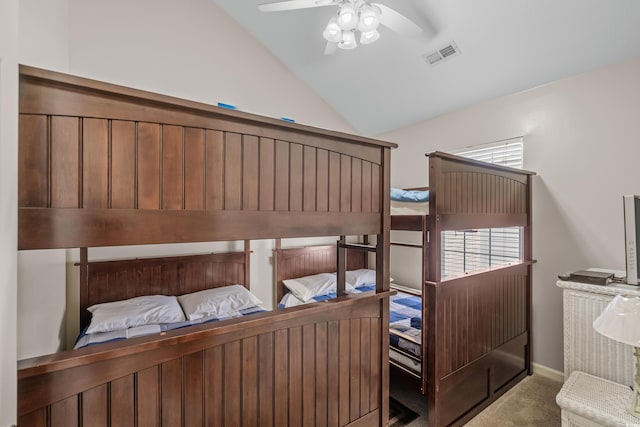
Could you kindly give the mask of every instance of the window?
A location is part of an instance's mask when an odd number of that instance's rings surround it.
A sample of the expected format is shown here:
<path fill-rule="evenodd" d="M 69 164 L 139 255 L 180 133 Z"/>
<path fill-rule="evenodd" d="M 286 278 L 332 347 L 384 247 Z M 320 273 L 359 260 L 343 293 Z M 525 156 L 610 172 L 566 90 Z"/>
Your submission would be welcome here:
<path fill-rule="evenodd" d="M 442 278 L 449 278 L 501 265 L 520 262 L 523 258 L 522 247 L 522 227 L 484 229 L 461 231 L 453 231 L 449 230 L 442 233 L 442 255 L 441 260 Z M 519 138 L 468 147 L 462 149 L 448 151 L 452 154 L 487 162 L 517 168 L 522 168 L 523 162 L 523 139 Z"/>

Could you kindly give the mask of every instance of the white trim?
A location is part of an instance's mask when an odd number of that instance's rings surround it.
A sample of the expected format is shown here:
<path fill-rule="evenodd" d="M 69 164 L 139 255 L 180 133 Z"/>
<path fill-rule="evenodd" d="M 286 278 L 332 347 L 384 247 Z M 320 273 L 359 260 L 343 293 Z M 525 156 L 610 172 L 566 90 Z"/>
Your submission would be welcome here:
<path fill-rule="evenodd" d="M 542 377 L 548 378 L 560 382 L 564 382 L 564 373 L 560 371 L 541 365 L 537 363 L 533 362 L 532 364 L 533 368 L 533 373 Z"/>

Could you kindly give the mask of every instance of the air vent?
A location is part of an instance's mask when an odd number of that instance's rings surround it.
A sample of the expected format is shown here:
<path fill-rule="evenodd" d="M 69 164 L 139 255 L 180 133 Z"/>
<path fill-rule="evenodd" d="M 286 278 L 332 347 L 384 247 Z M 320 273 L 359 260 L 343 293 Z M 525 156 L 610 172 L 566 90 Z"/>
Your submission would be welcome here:
<path fill-rule="evenodd" d="M 454 41 L 433 52 L 425 54 L 422 56 L 426 63 L 430 65 L 438 64 L 442 62 L 446 59 L 459 55 L 460 51 Z"/>

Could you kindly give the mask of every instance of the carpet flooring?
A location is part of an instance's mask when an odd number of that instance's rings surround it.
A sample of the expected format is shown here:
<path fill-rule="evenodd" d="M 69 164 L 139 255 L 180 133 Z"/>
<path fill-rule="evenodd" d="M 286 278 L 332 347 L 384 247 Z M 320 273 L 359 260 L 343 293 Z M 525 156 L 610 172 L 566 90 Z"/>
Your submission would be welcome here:
<path fill-rule="evenodd" d="M 490 427 L 499 426 L 504 427 L 521 426 L 552 427 L 561 425 L 560 409 L 555 401 L 555 397 L 562 387 L 562 383 L 539 375 L 533 375 L 526 378 L 466 424 L 469 427 Z M 399 385 L 394 387 L 393 381 L 390 388 L 390 395 L 420 415 L 406 427 L 427 427 L 426 404 L 425 397 L 418 392 Z"/>

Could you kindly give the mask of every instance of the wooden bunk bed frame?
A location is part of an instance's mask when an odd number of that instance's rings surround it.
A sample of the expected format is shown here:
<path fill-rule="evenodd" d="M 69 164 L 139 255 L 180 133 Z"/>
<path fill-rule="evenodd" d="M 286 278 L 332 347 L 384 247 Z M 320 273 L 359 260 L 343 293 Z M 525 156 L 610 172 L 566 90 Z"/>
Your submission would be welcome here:
<path fill-rule="evenodd" d="M 232 281 L 248 284 L 248 249 L 236 255 L 220 254 L 201 262 L 178 257 L 99 264 L 88 261 L 88 247 L 367 234 L 377 235 L 376 252 L 378 287 L 375 294 L 340 297 L 331 305 L 269 312 L 169 332 L 18 361 L 18 422 L 23 426 L 115 425 L 335 425 L 357 427 L 388 424 L 388 366 L 385 340 L 388 322 L 390 150 L 395 144 L 314 128 L 29 67 L 20 66 L 18 249 L 81 248 L 82 305 L 156 291 L 148 284 L 159 279 L 172 283 L 162 287 L 163 292 L 176 293 L 219 285 Z M 367 376 L 371 368 L 352 358 L 343 343 L 357 339 L 373 358 L 378 375 L 369 377 L 370 396 L 333 392 L 335 373 L 346 367 L 352 375 Z M 370 324 L 369 339 L 362 339 L 357 325 Z M 226 266 L 216 275 L 212 259 Z M 108 269 L 107 278 L 97 272 Z"/>
<path fill-rule="evenodd" d="M 427 395 L 427 409 L 430 426 L 462 425 L 531 372 L 530 320 L 531 310 L 531 188 L 532 172 L 507 168 L 437 152 L 429 155 L 430 185 L 429 215 L 391 215 L 391 230 L 420 231 L 422 244 L 389 243 L 422 249 L 422 320 L 422 375 L 418 375 L 390 360 L 392 380 L 410 384 Z M 441 255 L 440 244 L 442 231 L 505 227 L 524 226 L 523 262 L 447 280 L 440 278 Z M 286 291 L 281 280 L 335 270 L 335 263 L 327 262 L 336 258 L 336 245 L 276 250 L 277 292 L 279 299 Z M 367 259 L 356 253 L 349 253 L 347 269 L 365 268 Z M 324 301 L 314 306 L 326 306 Z"/>
<path fill-rule="evenodd" d="M 429 426 L 462 425 L 531 372 L 531 345 L 532 221 L 532 172 L 489 164 L 440 152 L 429 153 L 429 215 L 391 215 L 391 230 L 416 231 L 421 233 L 421 245 L 394 242 L 390 245 L 416 247 L 422 249 L 422 375 L 418 378 L 410 372 L 392 364 L 392 376 L 417 382 L 422 392 L 427 395 Z M 441 244 L 443 231 L 512 227 L 523 227 L 523 262 L 443 281 L 441 274 Z"/>

